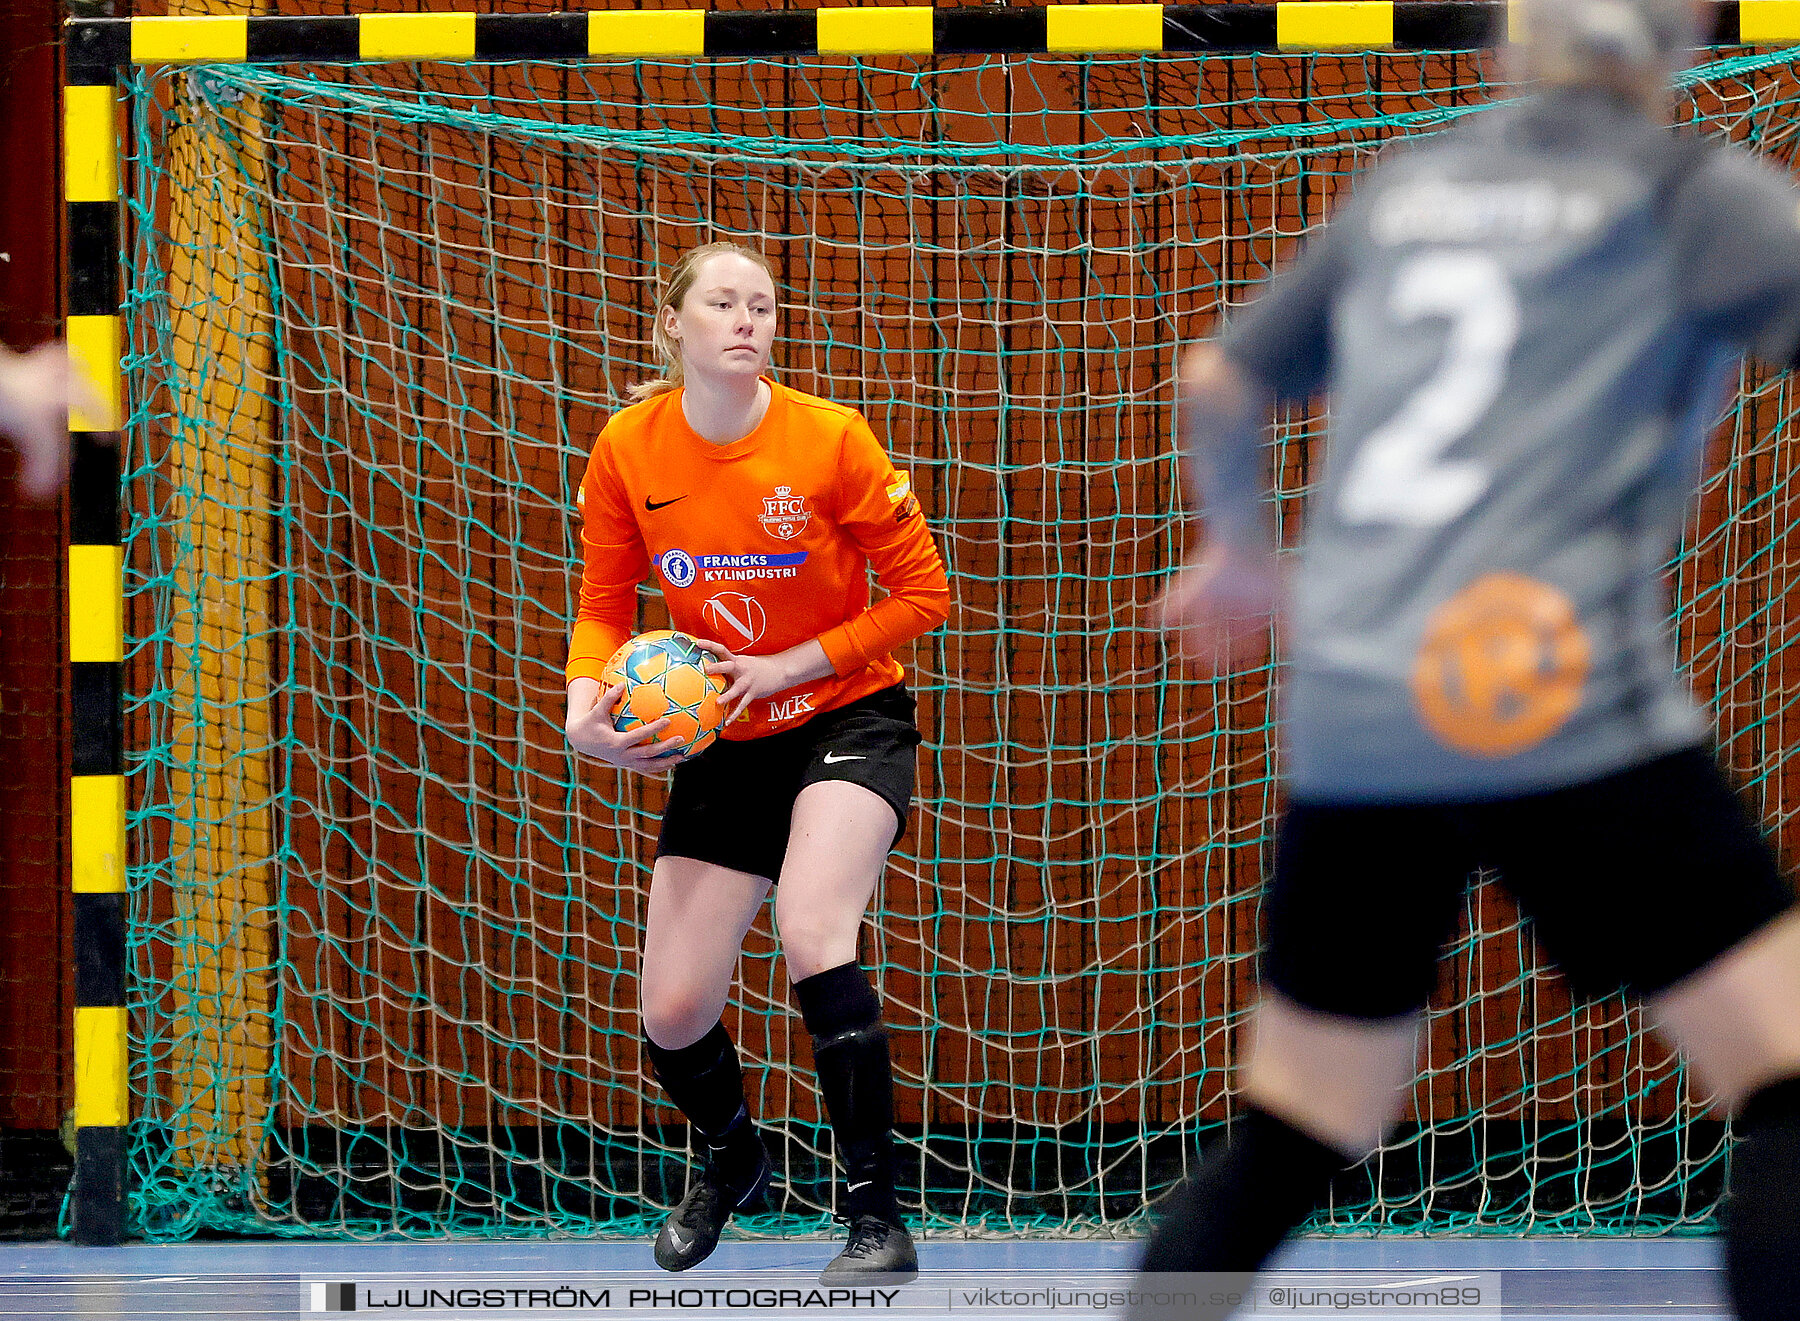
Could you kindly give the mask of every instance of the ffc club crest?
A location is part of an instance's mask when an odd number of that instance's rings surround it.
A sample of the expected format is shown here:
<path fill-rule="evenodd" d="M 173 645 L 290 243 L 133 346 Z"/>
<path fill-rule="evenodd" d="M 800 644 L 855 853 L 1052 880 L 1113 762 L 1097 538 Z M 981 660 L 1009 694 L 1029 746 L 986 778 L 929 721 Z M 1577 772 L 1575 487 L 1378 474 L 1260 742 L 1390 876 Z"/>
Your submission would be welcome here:
<path fill-rule="evenodd" d="M 772 496 L 763 498 L 763 512 L 758 519 L 770 535 L 781 540 L 789 540 L 799 535 L 810 521 L 811 512 L 807 507 L 805 496 L 795 496 L 790 486 L 778 486 Z"/>

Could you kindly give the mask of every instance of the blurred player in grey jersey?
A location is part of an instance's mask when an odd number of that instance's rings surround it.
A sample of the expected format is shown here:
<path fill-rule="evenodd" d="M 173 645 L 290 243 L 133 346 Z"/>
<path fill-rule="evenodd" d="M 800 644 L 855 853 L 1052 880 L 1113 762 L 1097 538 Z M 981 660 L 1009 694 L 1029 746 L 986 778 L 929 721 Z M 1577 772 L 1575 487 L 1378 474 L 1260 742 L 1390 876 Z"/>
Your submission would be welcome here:
<path fill-rule="evenodd" d="M 1184 363 L 1182 428 L 1204 499 L 1205 549 L 1164 595 L 1164 620 L 1201 664 L 1226 665 L 1260 649 L 1281 597 L 1289 806 L 1279 826 L 1260 1003 L 1240 1084 L 1246 1112 L 1166 1206 L 1143 1263 L 1147 1271 L 1255 1271 L 1320 1202 L 1334 1173 L 1371 1152 L 1399 1118 L 1416 1063 L 1418 1025 L 1473 868 L 1495 867 L 1578 992 L 1634 992 L 1739 1120 L 1724 1227 L 1731 1294 L 1745 1319 L 1800 1315 L 1800 926 L 1773 856 L 1711 757 L 1707 724 L 1677 677 L 1662 573 L 1697 481 L 1704 439 L 1743 352 L 1786 366 L 1800 353 L 1800 203 L 1788 179 L 1740 151 L 1670 132 L 1668 75 L 1696 42 L 1696 12 L 1683 0 L 1530 0 L 1520 58 L 1537 91 L 1385 158 L 1256 305 Z M 1327 456 L 1291 584 L 1278 589 L 1262 433 L 1274 401 L 1332 398 Z"/>

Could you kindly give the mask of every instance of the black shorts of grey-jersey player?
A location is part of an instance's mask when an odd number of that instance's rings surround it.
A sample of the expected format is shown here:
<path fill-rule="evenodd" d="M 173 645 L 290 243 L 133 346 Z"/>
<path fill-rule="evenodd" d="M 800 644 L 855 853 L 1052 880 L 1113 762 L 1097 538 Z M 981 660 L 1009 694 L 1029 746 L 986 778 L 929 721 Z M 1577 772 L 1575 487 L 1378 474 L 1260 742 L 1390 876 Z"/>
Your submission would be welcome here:
<path fill-rule="evenodd" d="M 1789 885 L 1711 758 L 1707 725 L 1677 676 L 1662 574 L 1698 477 L 1703 441 L 1735 362 L 1746 352 L 1785 367 L 1800 348 L 1800 202 L 1788 178 L 1731 146 L 1689 140 L 1668 129 L 1669 73 L 1695 42 L 1695 11 L 1681 0 L 1529 0 L 1518 58 L 1534 89 L 1382 160 L 1257 303 L 1184 361 L 1180 423 L 1202 501 L 1205 547 L 1166 590 L 1162 617 L 1197 663 L 1221 668 L 1263 648 L 1280 613 L 1289 803 L 1277 843 L 1262 994 L 1239 1083 L 1246 1111 L 1164 1206 L 1143 1262 L 1147 1271 L 1255 1271 L 1320 1202 L 1334 1173 L 1371 1152 L 1399 1118 L 1416 1066 L 1420 1011 L 1469 870 L 1494 865 L 1581 992 L 1633 991 L 1739 1122 L 1723 1225 L 1728 1282 L 1740 1317 L 1791 1316 L 1800 1292 L 1800 934 Z M 1325 459 L 1291 580 L 1277 578 L 1262 434 L 1273 404 L 1322 393 L 1332 401 Z"/>

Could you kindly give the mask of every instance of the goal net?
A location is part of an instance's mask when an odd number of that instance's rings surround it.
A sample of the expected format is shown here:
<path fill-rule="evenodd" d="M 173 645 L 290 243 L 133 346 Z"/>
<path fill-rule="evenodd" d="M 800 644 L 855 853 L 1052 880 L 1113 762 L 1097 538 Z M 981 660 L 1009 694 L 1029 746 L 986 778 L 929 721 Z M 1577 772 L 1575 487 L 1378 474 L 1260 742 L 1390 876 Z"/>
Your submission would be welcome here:
<path fill-rule="evenodd" d="M 1496 71 L 1491 55 L 1376 54 L 287 66 L 136 70 L 129 75 L 127 560 L 133 1228 L 156 1239 L 215 1229 L 340 1236 L 644 1232 L 683 1192 L 686 1131 L 646 1073 L 636 1002 L 646 883 L 663 784 L 582 763 L 564 746 L 562 669 L 578 578 L 575 491 L 593 436 L 653 367 L 649 318 L 660 275 L 692 244 L 732 237 L 767 252 L 779 276 L 781 380 L 861 409 L 913 481 L 952 571 L 952 620 L 904 655 L 926 737 L 915 820 L 887 873 L 863 945 L 893 1033 L 902 1199 L 932 1233 L 1131 1233 L 1230 1114 L 1280 774 L 1266 666 L 1203 682 L 1170 664 L 1141 610 L 1185 546 L 1171 410 L 1176 351 L 1245 299 L 1381 145 L 1481 111 Z M 1495 888 L 1478 885 L 1441 980 L 1425 1067 L 1396 1140 L 1340 1182 L 1316 1229 L 1634 1232 L 1704 1224 L 1720 1191 L 1728 1131 L 1624 1002 L 1574 1003 Z M 1675 564 L 1683 661 L 1716 713 L 1727 758 L 1781 835 L 1793 816 L 1791 396 L 1785 378 L 1749 377 L 1723 422 L 1720 466 Z M 727 1019 L 779 1159 L 769 1212 L 749 1232 L 813 1231 L 835 1209 L 829 1132 L 766 909 L 749 937 Z M 1695 70 L 1685 116 L 1790 160 L 1795 89 L 1789 55 L 1737 55 Z M 1279 470 L 1291 515 L 1318 454 L 1319 417 L 1295 411 L 1278 428 Z M 642 626 L 665 622 L 646 587 Z"/>

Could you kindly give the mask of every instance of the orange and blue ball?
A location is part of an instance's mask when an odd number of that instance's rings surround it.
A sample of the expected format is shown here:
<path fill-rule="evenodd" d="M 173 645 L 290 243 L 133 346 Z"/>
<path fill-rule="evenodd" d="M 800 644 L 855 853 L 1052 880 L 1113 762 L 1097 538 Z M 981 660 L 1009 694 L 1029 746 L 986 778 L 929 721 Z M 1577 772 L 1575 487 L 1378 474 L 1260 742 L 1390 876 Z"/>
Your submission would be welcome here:
<path fill-rule="evenodd" d="M 698 752 L 712 743 L 725 722 L 725 709 L 720 699 L 727 685 L 722 677 L 706 673 L 704 666 L 713 659 L 688 635 L 670 630 L 654 630 L 634 637 L 622 645 L 606 663 L 601 681 L 606 689 L 622 683 L 626 688 L 613 714 L 613 728 L 625 733 L 666 716 L 671 724 L 660 738 L 679 738 L 683 744 L 668 755 Z"/>

